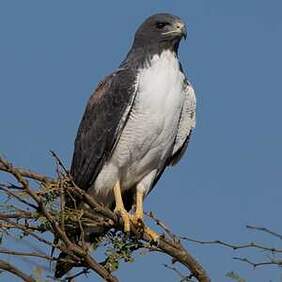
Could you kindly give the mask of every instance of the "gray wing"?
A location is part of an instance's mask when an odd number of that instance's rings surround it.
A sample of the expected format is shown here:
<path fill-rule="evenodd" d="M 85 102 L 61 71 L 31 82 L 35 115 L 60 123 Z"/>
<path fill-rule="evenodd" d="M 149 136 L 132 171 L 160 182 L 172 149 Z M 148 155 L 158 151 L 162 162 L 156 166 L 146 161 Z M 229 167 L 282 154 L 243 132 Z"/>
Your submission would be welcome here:
<path fill-rule="evenodd" d="M 185 99 L 180 118 L 178 128 L 178 130 L 174 145 L 170 159 L 170 164 L 173 165 L 177 163 L 181 159 L 187 148 L 190 138 L 192 131 L 196 124 L 196 98 L 194 90 L 192 86 L 189 82 L 185 82 L 185 89 L 184 87 L 185 95 Z"/>
<path fill-rule="evenodd" d="M 170 165 L 174 165 L 181 159 L 185 152 L 188 146 L 193 128 L 195 127 L 196 121 L 196 98 L 194 90 L 191 84 L 187 81 L 185 81 L 184 89 L 185 93 L 185 99 L 179 121 L 178 126 L 178 130 L 176 138 L 170 154 L 164 166 L 158 171 L 154 180 L 152 184 L 151 191 L 160 178 L 166 167 Z"/>
<path fill-rule="evenodd" d="M 126 122 L 134 100 L 137 86 L 135 74 L 129 69 L 121 69 L 107 77 L 99 84 L 94 93 L 89 100 L 84 114 L 80 124 L 75 142 L 74 154 L 70 171 L 74 181 L 78 186 L 85 190 L 93 184 L 105 161 L 109 158 Z"/>

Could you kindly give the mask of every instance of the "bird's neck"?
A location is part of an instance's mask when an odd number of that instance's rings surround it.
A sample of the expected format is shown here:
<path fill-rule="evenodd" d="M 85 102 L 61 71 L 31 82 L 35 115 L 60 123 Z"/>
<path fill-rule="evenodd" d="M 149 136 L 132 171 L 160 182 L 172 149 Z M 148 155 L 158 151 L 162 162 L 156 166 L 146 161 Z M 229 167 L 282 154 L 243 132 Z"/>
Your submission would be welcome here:
<path fill-rule="evenodd" d="M 134 43 L 132 47 L 126 57 L 125 60 L 121 63 L 121 67 L 128 67 L 137 69 L 144 66 L 146 63 L 152 59 L 154 55 L 161 55 L 162 52 L 169 50 L 177 56 L 178 45 L 179 41 L 178 43 L 174 45 L 170 44 L 165 44 L 165 42 L 151 44 L 147 44 L 146 46 Z"/>

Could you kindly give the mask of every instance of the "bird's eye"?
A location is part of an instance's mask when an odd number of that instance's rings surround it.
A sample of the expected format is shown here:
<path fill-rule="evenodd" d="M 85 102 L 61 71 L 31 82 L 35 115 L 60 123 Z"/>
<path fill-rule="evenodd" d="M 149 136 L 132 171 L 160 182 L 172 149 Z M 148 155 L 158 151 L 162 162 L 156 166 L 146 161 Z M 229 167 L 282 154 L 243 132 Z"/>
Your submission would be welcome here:
<path fill-rule="evenodd" d="M 157 28 L 160 29 L 164 28 L 166 26 L 170 24 L 167 22 L 157 22 L 156 25 Z"/>

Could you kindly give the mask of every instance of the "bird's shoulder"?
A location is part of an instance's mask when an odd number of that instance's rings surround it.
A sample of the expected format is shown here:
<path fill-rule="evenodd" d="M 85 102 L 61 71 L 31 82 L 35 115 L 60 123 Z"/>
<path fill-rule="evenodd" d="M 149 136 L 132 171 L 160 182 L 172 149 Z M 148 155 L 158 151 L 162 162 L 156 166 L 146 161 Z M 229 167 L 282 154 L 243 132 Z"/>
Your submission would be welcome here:
<path fill-rule="evenodd" d="M 114 111 L 118 109 L 118 115 L 122 109 L 121 108 L 127 104 L 131 98 L 135 90 L 135 85 L 136 75 L 131 69 L 127 68 L 119 68 L 119 69 L 107 76 L 102 80 L 98 84 L 96 88 L 90 97 L 89 97 L 83 117 L 81 121 L 77 137 L 79 137 L 85 127 L 89 129 L 88 120 L 91 124 L 92 128 L 94 128 L 99 125 L 99 119 L 102 123 L 105 117 L 110 118 L 109 113 L 113 113 L 112 117 L 114 118 Z"/>

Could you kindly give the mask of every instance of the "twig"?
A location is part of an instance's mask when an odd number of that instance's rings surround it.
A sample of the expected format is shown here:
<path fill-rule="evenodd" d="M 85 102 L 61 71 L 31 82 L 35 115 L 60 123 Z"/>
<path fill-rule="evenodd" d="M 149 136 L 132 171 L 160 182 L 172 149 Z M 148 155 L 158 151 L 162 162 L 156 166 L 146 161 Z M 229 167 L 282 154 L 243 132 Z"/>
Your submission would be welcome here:
<path fill-rule="evenodd" d="M 213 245 L 220 245 L 231 248 L 234 250 L 250 248 L 255 248 L 260 249 L 266 251 L 274 252 L 278 253 L 282 253 L 282 249 L 279 249 L 271 247 L 264 246 L 253 242 L 245 244 L 237 245 L 229 243 L 219 240 L 206 241 L 198 240 L 193 239 L 188 237 L 183 237 L 183 236 L 179 239 L 185 240 L 196 243 L 200 244 Z"/>
<path fill-rule="evenodd" d="M 34 228 L 26 225 L 20 224 L 10 220 L 7 218 L 0 218 L 2 219 L 9 223 L 12 226 L 14 226 L 14 228 L 21 230 L 25 233 L 43 243 L 50 246 L 54 246 L 51 242 L 39 236 L 34 233 Z M 40 232 L 39 228 L 38 229 Z"/>
<path fill-rule="evenodd" d="M 254 267 L 254 268 L 259 266 L 270 265 L 275 265 L 282 266 L 282 260 L 277 260 L 271 259 L 270 261 L 260 262 L 256 262 L 258 263 L 253 262 L 247 258 L 234 257 L 233 259 L 236 260 L 238 260 L 246 263 Z"/>
<path fill-rule="evenodd" d="M 17 181 L 21 184 L 23 188 L 27 193 L 29 195 L 30 195 L 33 200 L 38 203 L 42 201 L 30 187 L 28 182 L 23 176 L 19 170 L 13 167 L 10 163 L 6 161 L 2 158 L 0 156 L 0 164 L 2 164 L 5 168 L 7 172 L 8 172 L 15 177 Z"/>
<path fill-rule="evenodd" d="M 33 204 L 28 202 L 24 199 L 22 198 L 12 191 L 11 192 L 8 188 L 1 184 L 0 186 L 0 190 L 4 191 L 5 193 L 21 202 L 22 203 L 29 206 L 30 207 L 36 209 L 37 207 Z"/>
<path fill-rule="evenodd" d="M 66 168 L 63 163 L 58 156 L 53 150 L 50 150 L 51 155 L 53 156 L 61 168 L 63 169 L 67 176 L 68 174 L 69 176 L 69 172 Z"/>
<path fill-rule="evenodd" d="M 10 255 L 19 256 L 36 257 L 48 260 L 54 260 L 56 259 L 49 256 L 38 253 L 32 252 L 33 253 L 25 252 L 19 252 L 15 251 L 2 248 L 0 248 L 0 253 Z"/>
<path fill-rule="evenodd" d="M 246 225 L 246 228 L 255 230 L 264 232 L 272 235 L 282 240 L 282 235 L 267 228 L 263 227 L 250 225 Z"/>
<path fill-rule="evenodd" d="M 23 281 L 30 282 L 35 282 L 37 281 L 30 276 L 24 273 L 14 266 L 0 259 L 0 269 L 11 273 L 22 279 Z"/>
<path fill-rule="evenodd" d="M 160 237 L 158 247 L 162 252 L 167 254 L 172 257 L 174 262 L 179 261 L 182 265 L 186 266 L 191 273 L 198 281 L 203 282 L 209 282 L 211 281 L 207 274 L 205 270 L 197 260 L 190 254 L 188 250 L 184 248 L 180 242 L 173 242 L 170 240 L 166 238 Z"/>
<path fill-rule="evenodd" d="M 145 213 L 147 216 L 154 220 L 157 225 L 161 227 L 170 238 L 174 240 L 178 240 L 179 242 L 179 238 L 177 238 L 177 236 L 171 232 L 169 228 L 168 228 L 166 224 L 165 224 L 153 214 L 154 213 L 150 211 L 149 213 Z"/>
<path fill-rule="evenodd" d="M 79 272 L 74 275 L 67 277 L 64 279 L 62 280 L 68 282 L 74 281 L 73 280 L 73 279 L 78 277 L 84 274 L 87 275 L 85 274 L 89 274 L 89 269 L 83 269 L 83 270 Z"/>
<path fill-rule="evenodd" d="M 22 210 L 18 210 L 18 211 L 11 213 L 0 213 L 0 219 L 8 218 L 10 219 L 14 218 L 12 219 L 34 219 L 34 214 L 31 212 L 26 211 Z"/>
<path fill-rule="evenodd" d="M 61 187 L 60 194 L 60 205 L 61 221 L 61 227 L 64 232 L 65 230 L 65 212 L 64 214 L 65 210 L 65 193 L 63 187 Z"/>
<path fill-rule="evenodd" d="M 169 269 L 170 270 L 174 271 L 180 278 L 181 280 L 181 282 L 185 282 L 183 281 L 189 282 L 191 281 L 189 277 L 190 276 L 186 276 L 181 273 L 177 268 L 170 266 L 166 264 L 163 264 L 164 267 Z"/>
<path fill-rule="evenodd" d="M 27 169 L 17 168 L 18 172 L 24 177 L 25 177 L 45 183 L 52 183 L 56 182 L 54 179 L 47 177 L 39 173 L 28 170 Z M 9 172 L 9 169 L 4 165 L 6 164 L 2 163 L 3 158 L 0 157 L 0 170 L 2 171 Z"/>

